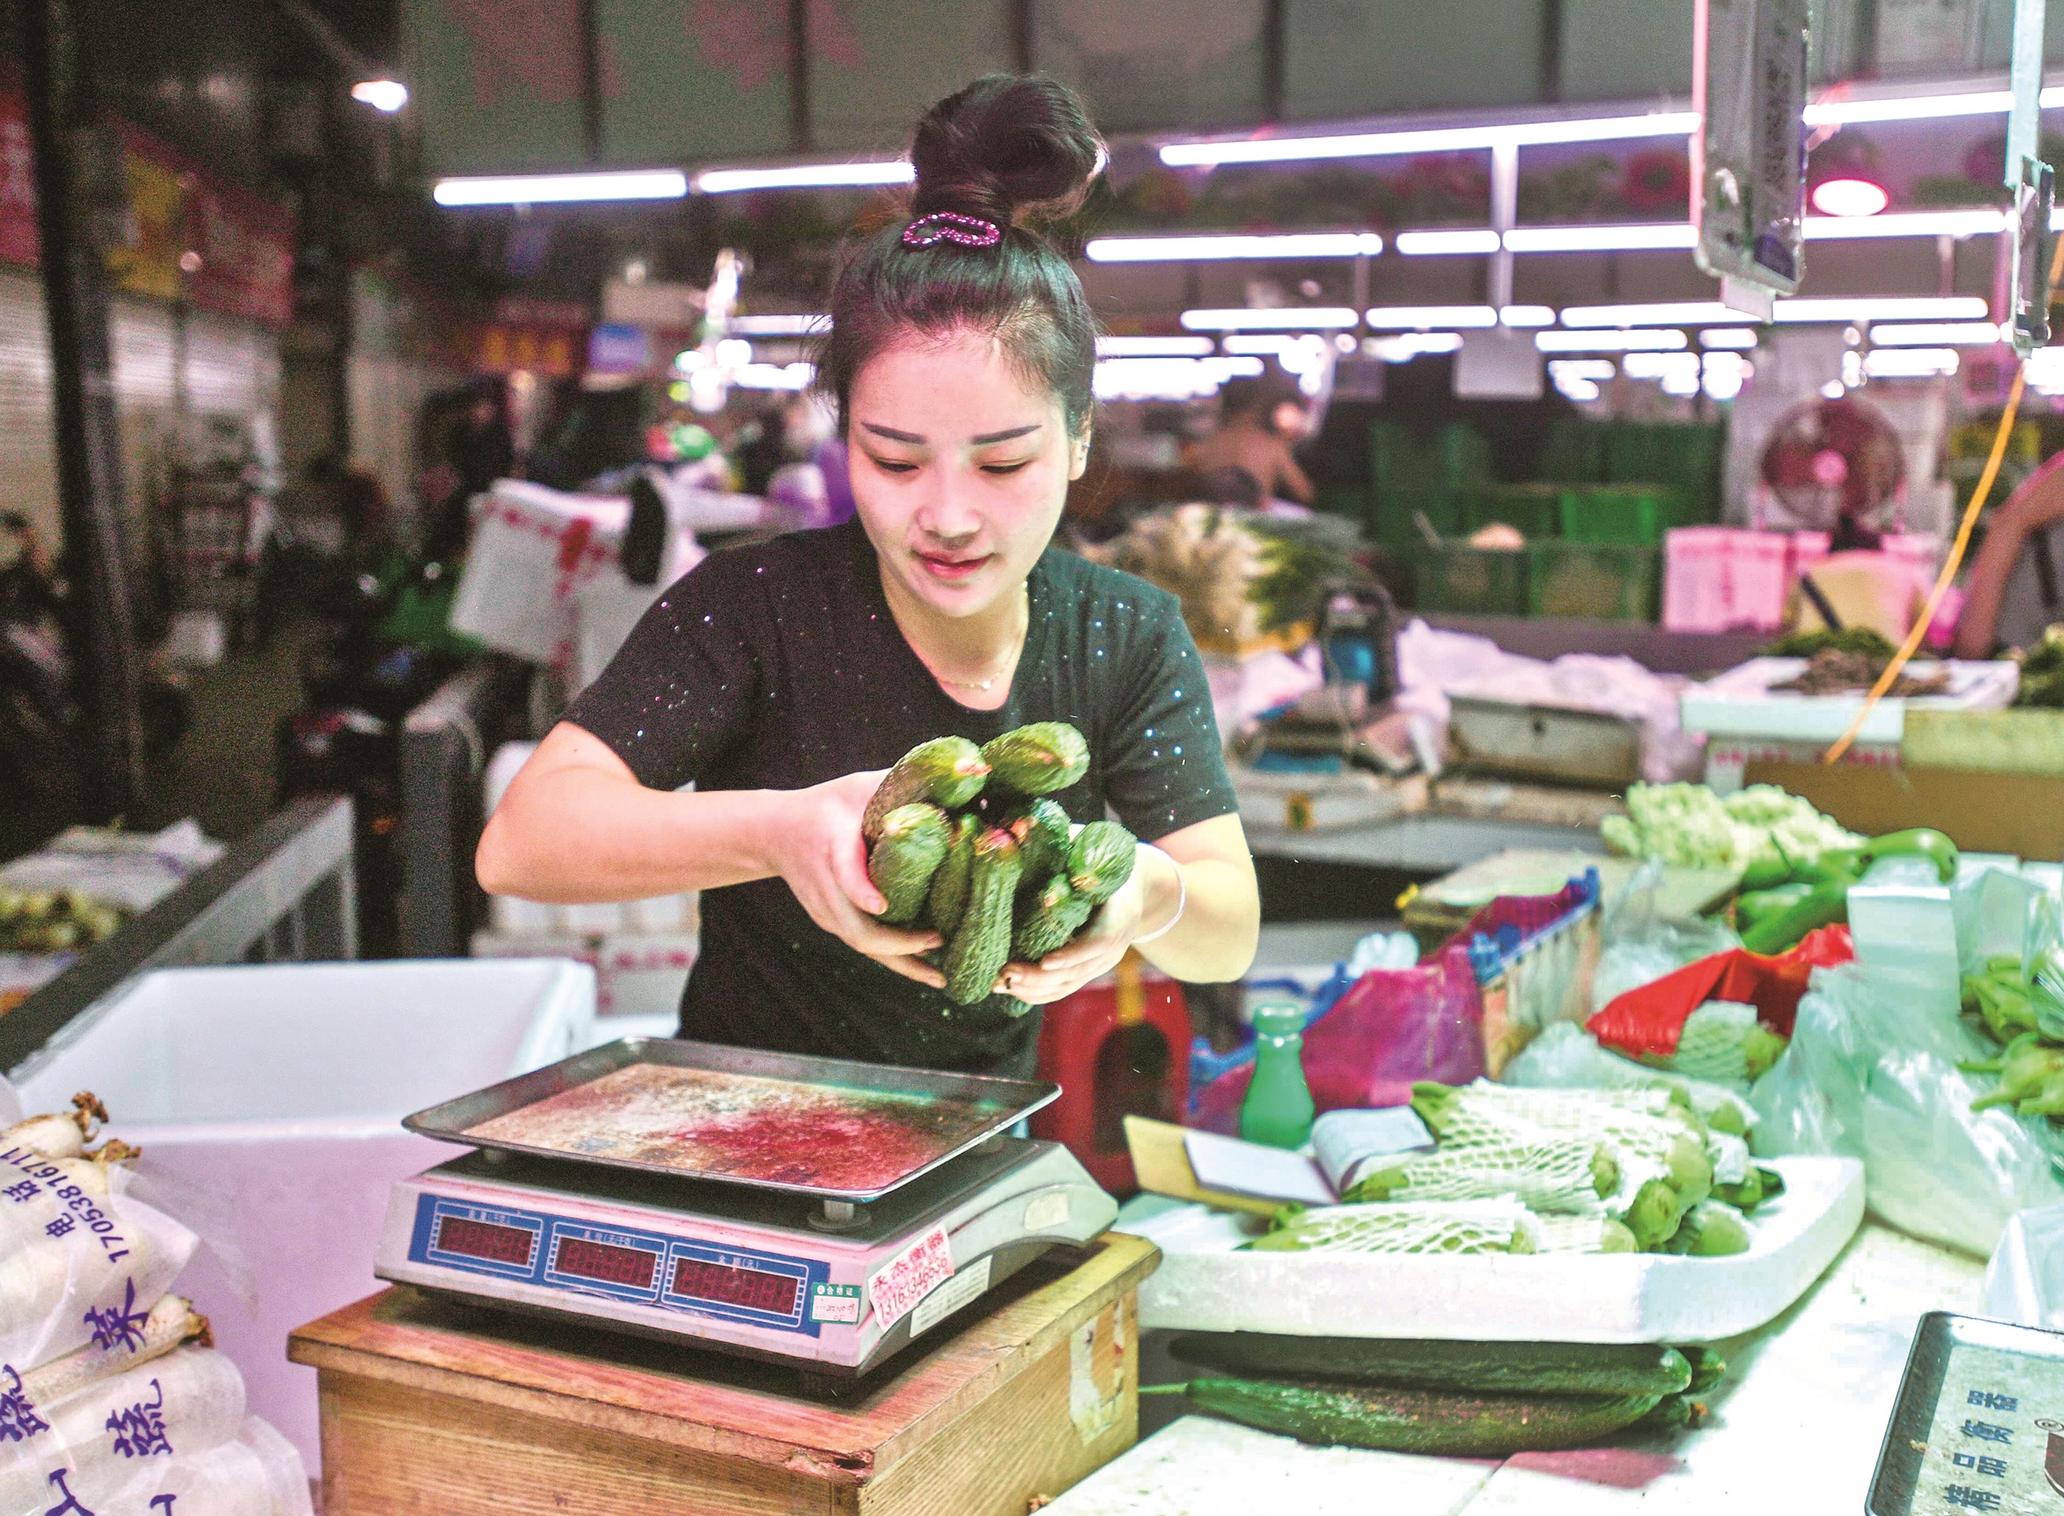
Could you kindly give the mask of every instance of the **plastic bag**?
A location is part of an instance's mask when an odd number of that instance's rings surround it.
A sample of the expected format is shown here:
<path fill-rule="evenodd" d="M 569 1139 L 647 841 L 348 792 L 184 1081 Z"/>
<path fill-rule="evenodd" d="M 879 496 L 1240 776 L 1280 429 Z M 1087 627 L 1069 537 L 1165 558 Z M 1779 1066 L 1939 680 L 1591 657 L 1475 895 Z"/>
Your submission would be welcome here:
<path fill-rule="evenodd" d="M 1710 1124 L 1721 1111 L 1726 1125 L 1752 1130 L 1757 1114 L 1748 1100 L 1725 1086 L 1637 1063 L 1603 1048 L 1587 1031 L 1571 1022 L 1548 1027 L 1507 1065 L 1501 1076 L 1504 1083 L 1525 1087 L 1611 1089 L 1670 1089 L 1683 1091 L 1694 1111 Z"/>
<path fill-rule="evenodd" d="M 244 1385 L 235 1365 L 219 1352 L 189 1345 L 88 1386 L 29 1413 L 42 1426 L 31 1429 L 0 1472 L 0 1511 L 40 1510 L 53 1489 L 52 1472 L 62 1472 L 68 1491 L 92 1511 L 147 1510 L 146 1495 L 160 1492 L 160 1470 L 182 1459 L 235 1441 L 246 1416 Z M 250 1460 L 258 1511 L 268 1511 L 273 1501 L 255 1455 Z M 215 1510 L 214 1502 L 195 1500 L 196 1506 Z"/>
<path fill-rule="evenodd" d="M 1619 996 L 1659 980 L 1687 964 L 1739 947 L 1739 938 L 1726 924 L 1716 921 L 1675 919 L 1660 915 L 1656 898 L 1663 875 L 1662 866 L 1650 861 L 1642 865 L 1610 904 L 1602 925 L 1603 950 L 1593 978 L 1590 1011 L 1597 1012 Z"/>
<path fill-rule="evenodd" d="M 1846 927 L 1821 927 L 1784 955 L 1763 956 L 1736 949 L 1703 958 L 1641 988 L 1620 995 L 1590 1019 L 1586 1026 L 1607 1048 L 1631 1054 L 1667 1055 L 1675 1052 L 1685 1021 L 1704 1004 L 1717 1000 L 1755 1005 L 1762 1024 L 1790 1038 L 1797 1009 L 1815 969 L 1850 961 L 1854 953 Z"/>
<path fill-rule="evenodd" d="M 1958 1063 L 1990 1056 L 1992 1044 L 1962 1021 L 1955 1001 L 1885 969 L 1852 964 L 1820 971 L 1800 1004 L 1791 1046 L 1750 1093 L 1760 1118 L 1752 1139 L 1757 1154 L 1836 1153 L 1864 1160 L 1870 1207 L 1883 1221 L 1913 1235 L 1983 1257 L 1993 1250 L 2014 1211 L 2064 1201 L 2064 1181 L 2052 1163 L 2057 1141 L 2046 1126 L 1997 1109 L 1973 1113 L 1969 1104 L 1992 1086 L 1992 1076 L 1961 1073 Z"/>
<path fill-rule="evenodd" d="M 2011 1217 L 1989 1262 L 1984 1279 L 1984 1316 L 2048 1330 L 2064 1330 L 2064 1203 L 2022 1210 Z"/>
<path fill-rule="evenodd" d="M 1304 1032 L 1303 1065 L 1317 1112 L 1399 1105 L 1409 1101 L 1411 1084 L 1424 1079 L 1462 1085 L 1485 1073 L 1482 996 L 1465 950 L 1452 946 L 1411 969 L 1365 972 L 1323 1003 Z M 1251 1061 L 1215 1078 L 1197 1094 L 1190 1124 L 1206 1131 L 1236 1132 L 1239 1108 L 1253 1074 Z"/>

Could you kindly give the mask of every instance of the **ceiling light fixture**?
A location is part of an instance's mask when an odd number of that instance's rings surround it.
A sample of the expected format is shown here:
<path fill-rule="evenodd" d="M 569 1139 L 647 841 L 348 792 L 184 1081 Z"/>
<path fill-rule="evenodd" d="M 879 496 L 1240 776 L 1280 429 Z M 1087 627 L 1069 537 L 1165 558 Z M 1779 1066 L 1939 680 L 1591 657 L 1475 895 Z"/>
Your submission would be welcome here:
<path fill-rule="evenodd" d="M 759 168 L 711 169 L 697 173 L 693 187 L 700 193 L 715 194 L 771 189 L 872 187 L 913 183 L 915 170 L 906 160 L 888 160 L 796 165 Z"/>
<path fill-rule="evenodd" d="M 1369 232 L 1250 235 L 1201 235 L 1154 237 L 1113 237 L 1092 239 L 1085 248 L 1086 256 L 1093 262 L 1216 261 L 1274 258 L 1321 258 L 1375 256 L 1384 249 L 1382 236 Z"/>
<path fill-rule="evenodd" d="M 1181 312 L 1180 322 L 1187 331 L 1281 330 L 1339 330 L 1356 326 L 1358 318 L 1354 309 L 1341 307 L 1310 307 L 1275 309 L 1198 309 Z"/>
<path fill-rule="evenodd" d="M 1504 233 L 1503 246 L 1514 252 L 1553 252 L 1690 249 L 1696 243 L 1696 232 L 1689 223 L 1580 225 L 1514 228 Z"/>
<path fill-rule="evenodd" d="M 404 109 L 410 99 L 410 92 L 405 84 L 389 78 L 376 78 L 359 81 L 351 87 L 350 96 L 354 100 L 384 114 L 395 114 Z"/>
<path fill-rule="evenodd" d="M 1498 231 L 1487 228 L 1472 229 L 1399 231 L 1392 240 L 1397 253 L 1408 256 L 1481 255 L 1498 251 L 1502 245 Z"/>
<path fill-rule="evenodd" d="M 1688 345 L 1685 334 L 1679 330 L 1662 329 L 1658 330 L 1594 331 L 1545 331 L 1535 334 L 1536 347 L 1543 352 L 1600 352 L 1665 351 L 1685 349 Z"/>
<path fill-rule="evenodd" d="M 453 207 L 676 199 L 688 194 L 686 174 L 672 170 L 650 171 L 606 171 L 541 175 L 456 177 L 438 180 L 433 189 L 433 198 L 440 206 Z"/>

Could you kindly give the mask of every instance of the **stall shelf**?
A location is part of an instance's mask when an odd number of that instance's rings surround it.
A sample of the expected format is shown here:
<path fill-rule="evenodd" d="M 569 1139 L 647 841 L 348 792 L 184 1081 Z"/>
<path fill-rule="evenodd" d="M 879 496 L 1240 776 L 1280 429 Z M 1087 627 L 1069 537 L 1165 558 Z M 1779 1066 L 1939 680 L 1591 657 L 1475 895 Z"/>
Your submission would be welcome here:
<path fill-rule="evenodd" d="M 310 797 L 293 802 L 227 850 L 219 860 L 103 942 L 0 1019 L 0 1071 L 17 1072 L 79 1015 L 134 975 L 153 969 L 212 964 L 351 959 L 357 957 L 353 809 L 347 797 Z"/>

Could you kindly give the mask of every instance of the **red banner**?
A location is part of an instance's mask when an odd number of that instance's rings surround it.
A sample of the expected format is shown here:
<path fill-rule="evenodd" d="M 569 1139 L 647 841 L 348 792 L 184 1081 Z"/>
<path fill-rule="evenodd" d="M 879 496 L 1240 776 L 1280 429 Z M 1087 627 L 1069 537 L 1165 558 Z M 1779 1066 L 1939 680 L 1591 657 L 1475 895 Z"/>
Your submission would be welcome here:
<path fill-rule="evenodd" d="M 121 289 L 162 299 L 184 297 L 200 308 L 277 325 L 289 323 L 293 313 L 294 220 L 290 210 L 242 188 L 208 176 L 183 155 L 140 130 L 124 125 L 120 130 L 130 235 L 124 245 L 107 250 L 108 269 Z M 40 262 L 34 167 L 26 98 L 20 91 L 0 86 L 0 262 L 36 267 Z"/>
<path fill-rule="evenodd" d="M 25 95 L 11 88 L 0 88 L 0 262 L 37 267 L 40 263 L 40 240 L 36 218 L 36 197 L 32 142 Z"/>

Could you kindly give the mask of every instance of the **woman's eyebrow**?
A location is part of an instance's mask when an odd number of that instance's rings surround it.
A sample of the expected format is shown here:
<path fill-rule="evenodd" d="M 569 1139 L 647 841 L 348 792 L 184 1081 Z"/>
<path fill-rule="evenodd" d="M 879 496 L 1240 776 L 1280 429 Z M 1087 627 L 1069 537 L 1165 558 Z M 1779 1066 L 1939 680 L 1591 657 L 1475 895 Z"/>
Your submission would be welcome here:
<path fill-rule="evenodd" d="M 885 439 L 913 445 L 925 445 L 929 440 L 921 435 L 906 432 L 862 420 L 858 423 L 862 429 Z M 971 439 L 972 445 L 983 446 L 1023 437 L 1039 430 L 1043 423 L 1033 423 L 1025 426 L 977 436 Z"/>

